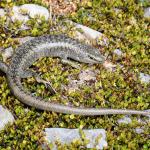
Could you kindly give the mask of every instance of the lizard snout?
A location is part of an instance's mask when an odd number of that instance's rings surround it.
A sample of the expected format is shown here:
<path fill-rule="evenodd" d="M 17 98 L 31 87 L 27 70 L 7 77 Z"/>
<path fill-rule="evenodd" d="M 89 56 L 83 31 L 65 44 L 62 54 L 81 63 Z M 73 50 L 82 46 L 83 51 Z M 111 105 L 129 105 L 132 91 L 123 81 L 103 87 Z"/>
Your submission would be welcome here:
<path fill-rule="evenodd" d="M 105 61 L 105 57 L 101 55 L 99 57 L 97 54 L 97 56 L 90 54 L 88 54 L 89 59 L 91 59 L 97 62 L 98 63 L 103 63 Z"/>

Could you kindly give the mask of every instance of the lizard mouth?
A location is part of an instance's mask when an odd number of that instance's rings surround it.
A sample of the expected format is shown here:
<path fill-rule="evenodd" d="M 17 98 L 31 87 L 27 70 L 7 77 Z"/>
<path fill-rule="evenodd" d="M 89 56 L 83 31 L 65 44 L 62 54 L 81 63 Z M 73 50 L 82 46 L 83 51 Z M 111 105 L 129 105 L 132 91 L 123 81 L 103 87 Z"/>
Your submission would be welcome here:
<path fill-rule="evenodd" d="M 96 56 L 89 54 L 88 53 L 89 59 L 93 59 L 92 60 L 98 63 L 103 63 L 105 61 L 105 57 L 103 56 Z"/>

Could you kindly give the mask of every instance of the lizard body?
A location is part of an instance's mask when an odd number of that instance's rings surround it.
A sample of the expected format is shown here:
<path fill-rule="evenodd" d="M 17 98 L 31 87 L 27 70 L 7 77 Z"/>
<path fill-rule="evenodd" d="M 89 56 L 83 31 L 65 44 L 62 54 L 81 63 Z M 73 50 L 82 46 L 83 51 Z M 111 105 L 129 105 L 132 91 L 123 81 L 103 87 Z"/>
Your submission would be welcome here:
<path fill-rule="evenodd" d="M 10 88 L 13 94 L 22 102 L 38 109 L 57 112 L 61 113 L 70 114 L 74 114 L 90 116 L 98 115 L 117 114 L 131 114 L 146 115 L 150 115 L 150 112 L 145 111 L 131 110 L 121 109 L 89 108 L 82 108 L 67 106 L 61 104 L 57 104 L 43 101 L 42 98 L 38 97 L 32 96 L 32 94 L 24 89 L 24 88 L 21 83 L 21 78 L 32 76 L 34 76 L 33 72 L 28 71 L 28 68 L 37 60 L 42 57 L 50 56 L 51 57 L 58 57 L 65 60 L 72 59 L 79 62 L 95 64 L 96 63 L 102 63 L 105 61 L 104 57 L 100 54 L 99 50 L 92 47 L 88 45 L 84 45 L 73 39 L 65 36 L 63 35 L 47 35 L 43 36 L 37 37 L 29 41 L 28 41 L 16 49 L 16 52 L 12 58 L 11 64 L 7 67 L 4 63 L 0 62 L 0 69 L 4 72 L 6 73 L 9 85 Z"/>

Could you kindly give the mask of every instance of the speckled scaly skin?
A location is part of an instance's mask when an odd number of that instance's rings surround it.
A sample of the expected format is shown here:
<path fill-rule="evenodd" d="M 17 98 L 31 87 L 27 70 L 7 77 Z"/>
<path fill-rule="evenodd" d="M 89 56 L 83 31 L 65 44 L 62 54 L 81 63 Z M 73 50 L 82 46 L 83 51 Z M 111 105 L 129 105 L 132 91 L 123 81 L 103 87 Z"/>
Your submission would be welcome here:
<path fill-rule="evenodd" d="M 37 37 L 25 43 L 18 48 L 17 49 L 15 54 L 12 59 L 11 63 L 9 67 L 7 67 L 4 63 L 0 62 L 0 69 L 6 73 L 9 85 L 10 88 L 12 92 L 16 97 L 18 99 L 22 102 L 33 107 L 35 107 L 38 109 L 56 112 L 68 114 L 74 114 L 90 116 L 98 115 L 117 114 L 131 114 L 146 115 L 150 115 L 150 112 L 142 111 L 131 110 L 119 109 L 108 109 L 98 108 L 100 109 L 94 108 L 83 108 L 67 106 L 61 104 L 57 104 L 43 101 L 42 99 L 38 97 L 32 96 L 32 94 L 24 89 L 21 83 L 21 79 L 24 74 L 28 74 L 26 70 L 29 66 L 30 66 L 38 59 L 42 57 L 50 56 L 51 57 L 59 57 L 62 59 L 66 59 L 70 58 L 76 61 L 86 63 L 103 63 L 104 61 L 104 57 L 100 54 L 99 50 L 87 45 L 84 45 L 75 40 L 70 38 L 63 35 L 44 35 L 46 36 Z"/>

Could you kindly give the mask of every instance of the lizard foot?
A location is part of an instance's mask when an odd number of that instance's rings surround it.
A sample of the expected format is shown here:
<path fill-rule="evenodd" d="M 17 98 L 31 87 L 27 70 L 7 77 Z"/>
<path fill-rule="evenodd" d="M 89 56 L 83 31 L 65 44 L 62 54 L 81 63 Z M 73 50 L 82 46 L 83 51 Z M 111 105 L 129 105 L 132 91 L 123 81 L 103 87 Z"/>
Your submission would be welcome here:
<path fill-rule="evenodd" d="M 21 76 L 20 74 L 21 78 L 34 77 L 37 82 L 39 83 L 43 83 L 44 84 L 46 88 L 50 90 L 51 94 L 56 94 L 56 92 L 54 88 L 53 88 L 51 83 L 47 81 L 40 78 L 38 74 L 30 70 L 24 70 L 26 71 L 22 72 Z"/>
<path fill-rule="evenodd" d="M 55 89 L 54 89 L 49 81 L 46 81 L 38 77 L 35 77 L 36 81 L 39 83 L 43 83 L 44 84 L 46 88 L 50 90 L 51 94 L 53 94 L 53 95 L 57 93 Z"/>

